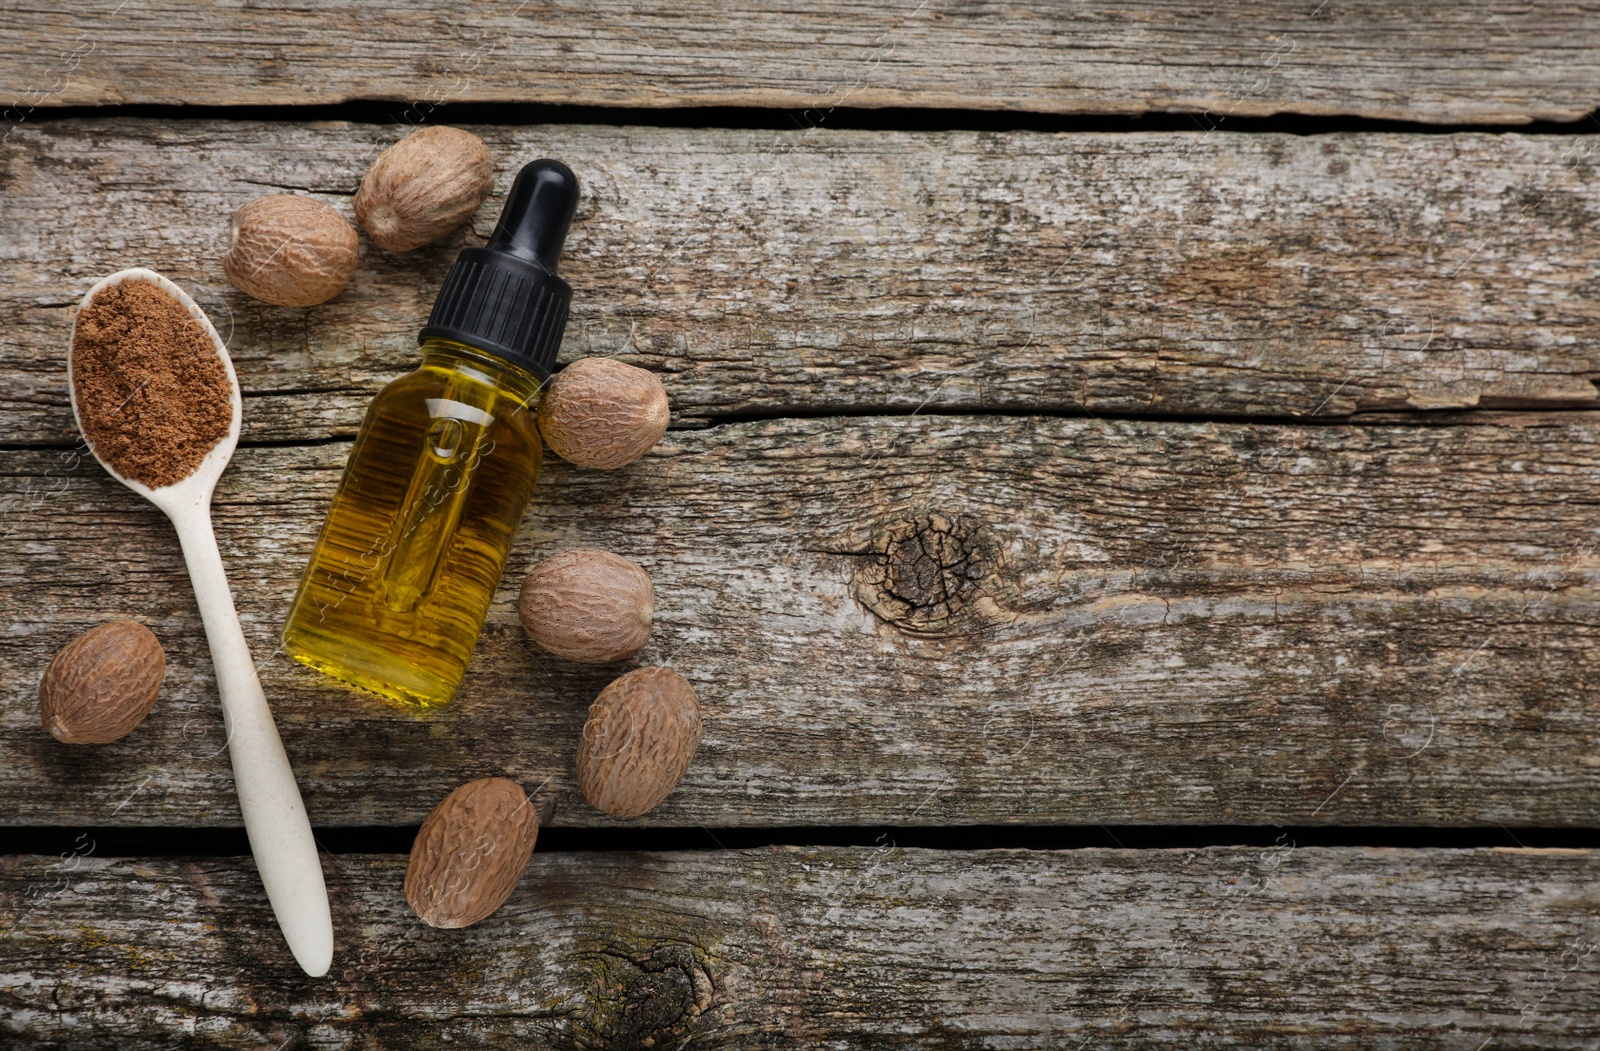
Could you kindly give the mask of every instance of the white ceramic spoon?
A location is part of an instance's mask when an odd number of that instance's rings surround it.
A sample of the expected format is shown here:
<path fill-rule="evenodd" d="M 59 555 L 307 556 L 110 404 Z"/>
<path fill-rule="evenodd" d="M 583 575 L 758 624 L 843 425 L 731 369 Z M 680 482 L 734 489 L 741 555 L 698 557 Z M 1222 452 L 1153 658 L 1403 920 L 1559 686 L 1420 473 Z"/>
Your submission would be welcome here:
<path fill-rule="evenodd" d="M 333 947 L 332 923 L 320 860 L 294 775 L 287 759 L 242 632 L 212 528 L 209 510 L 215 484 L 234 453 L 240 432 L 241 400 L 238 383 L 225 345 L 200 307 L 174 283 L 149 269 L 133 268 L 113 274 L 94 285 L 82 300 L 80 311 L 103 289 L 126 280 L 144 280 L 159 287 L 190 312 L 213 341 L 230 386 L 232 417 L 228 435 L 209 451 L 192 475 L 157 490 L 120 475 L 100 459 L 108 473 L 164 511 L 176 529 L 194 588 L 212 656 L 241 811 L 255 861 L 275 915 L 293 955 L 309 976 L 324 976 L 330 967 Z M 69 383 L 74 413 L 82 430 L 69 356 Z"/>

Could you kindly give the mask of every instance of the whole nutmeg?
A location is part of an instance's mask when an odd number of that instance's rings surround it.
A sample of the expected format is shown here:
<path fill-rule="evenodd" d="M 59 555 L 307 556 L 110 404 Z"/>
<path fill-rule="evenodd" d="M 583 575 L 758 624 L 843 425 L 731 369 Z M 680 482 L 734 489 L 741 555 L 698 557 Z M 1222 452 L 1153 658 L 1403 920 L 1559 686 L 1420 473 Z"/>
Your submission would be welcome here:
<path fill-rule="evenodd" d="M 432 126 L 417 129 L 383 151 L 368 170 L 354 199 L 355 217 L 376 244 L 390 251 L 406 251 L 434 242 L 469 220 L 493 190 L 493 162 L 486 144 L 475 135 L 450 127 Z"/>
<path fill-rule="evenodd" d="M 404 885 L 405 900 L 422 920 L 437 928 L 467 927 L 491 915 L 510 897 L 530 860 L 539 829 L 537 812 L 520 786 L 505 778 L 493 777 L 472 781 L 456 789 L 430 813 L 420 830 L 411 850 Z"/>
<path fill-rule="evenodd" d="M 559 456 L 581 467 L 615 469 L 639 459 L 664 435 L 671 415 L 666 391 L 659 378 L 647 370 L 608 358 L 583 358 L 565 367 L 553 380 L 537 408 L 537 422 L 544 439 Z"/>
<path fill-rule="evenodd" d="M 592 548 L 577 548 L 538 562 L 527 574 L 519 598 L 519 616 L 530 637 L 543 648 L 564 659 L 587 663 L 604 663 L 629 658 L 641 651 L 651 631 L 655 599 L 651 579 L 644 569 L 624 557 Z"/>
<path fill-rule="evenodd" d="M 250 200 L 236 212 L 232 223 L 230 247 L 222 263 L 230 283 L 255 298 L 280 306 L 303 307 L 319 304 L 335 297 L 348 283 L 356 268 L 360 241 L 355 229 L 331 207 L 308 197 L 282 193 Z"/>
<path fill-rule="evenodd" d="M 701 740 L 702 728 L 698 701 L 690 684 L 679 673 L 664 667 L 641 667 L 622 676 L 606 687 L 592 705 L 581 737 L 577 759 L 578 783 L 586 799 L 595 807 L 616 817 L 631 818 L 644 814 L 664 800 L 685 773 Z"/>
<path fill-rule="evenodd" d="M 67 744 L 101 744 L 113 742 L 131 733 L 146 717 L 157 697 L 165 669 L 165 654 L 157 637 L 145 626 L 130 620 L 103 623 L 76 637 L 54 657 L 44 673 L 39 690 L 43 726 L 57 739 Z"/>

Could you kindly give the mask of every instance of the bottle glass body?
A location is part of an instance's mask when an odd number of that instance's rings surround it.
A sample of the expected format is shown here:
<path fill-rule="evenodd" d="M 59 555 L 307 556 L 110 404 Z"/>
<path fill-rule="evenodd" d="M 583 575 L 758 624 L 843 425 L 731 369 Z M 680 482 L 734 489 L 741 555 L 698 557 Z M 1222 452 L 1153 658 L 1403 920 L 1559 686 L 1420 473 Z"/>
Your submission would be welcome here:
<path fill-rule="evenodd" d="M 282 634 L 285 650 L 299 661 L 353 685 L 404 704 L 427 708 L 448 702 L 460 684 L 500 578 L 515 532 L 532 494 L 543 452 L 532 404 L 540 389 L 537 378 L 506 361 L 464 344 L 431 339 L 423 345 L 422 367 L 386 386 L 371 402 Z"/>

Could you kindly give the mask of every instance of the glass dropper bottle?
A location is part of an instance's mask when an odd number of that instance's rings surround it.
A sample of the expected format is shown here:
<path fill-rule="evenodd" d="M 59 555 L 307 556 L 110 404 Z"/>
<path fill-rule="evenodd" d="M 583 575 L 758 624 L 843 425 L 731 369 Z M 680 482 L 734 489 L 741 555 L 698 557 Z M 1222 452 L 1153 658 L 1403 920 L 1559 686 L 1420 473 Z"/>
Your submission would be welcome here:
<path fill-rule="evenodd" d="M 343 681 L 402 704 L 426 708 L 449 702 L 462 680 L 540 468 L 542 448 L 532 409 L 559 350 L 573 292 L 555 270 L 578 199 L 577 177 L 561 162 L 539 159 L 520 170 L 487 245 L 463 250 L 447 276 L 421 338 L 422 366 L 387 385 L 371 402 L 286 623 L 282 643 L 291 657 Z"/>

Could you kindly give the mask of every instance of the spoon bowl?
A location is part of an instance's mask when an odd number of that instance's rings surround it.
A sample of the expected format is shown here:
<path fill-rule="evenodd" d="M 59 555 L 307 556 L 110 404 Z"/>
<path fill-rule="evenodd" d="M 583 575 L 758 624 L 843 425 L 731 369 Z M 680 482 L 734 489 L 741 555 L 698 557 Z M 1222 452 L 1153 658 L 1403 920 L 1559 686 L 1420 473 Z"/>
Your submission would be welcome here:
<path fill-rule="evenodd" d="M 231 460 L 241 432 L 242 400 L 237 377 L 224 342 L 201 307 L 178 284 L 148 268 L 129 268 L 110 275 L 95 283 L 84 296 L 74 320 L 69 346 L 76 346 L 77 318 L 99 293 L 127 281 L 142 281 L 157 286 L 186 310 L 212 342 L 226 374 L 230 391 L 231 419 L 228 433 L 214 446 L 191 474 L 175 483 L 155 490 L 137 480 L 123 476 L 91 449 L 96 460 L 114 478 L 157 506 L 171 517 L 174 509 L 189 507 L 196 501 L 208 508 L 217 481 Z M 75 420 L 84 433 L 73 372 L 73 355 L 68 355 L 68 389 Z"/>
<path fill-rule="evenodd" d="M 310 976 L 322 976 L 330 968 L 333 944 L 331 918 L 320 861 L 300 793 L 263 692 L 237 615 L 211 525 L 210 504 L 217 481 L 230 461 L 240 434 L 242 407 L 240 390 L 227 348 L 202 309 L 179 286 L 152 270 L 136 267 L 110 275 L 91 287 L 80 304 L 79 317 L 101 291 L 129 280 L 152 283 L 182 306 L 209 337 L 228 378 L 231 408 L 230 428 L 187 477 L 157 489 L 116 472 L 91 446 L 91 452 L 109 474 L 162 510 L 173 524 L 179 538 L 211 650 L 240 807 L 256 864 L 277 920 L 297 961 Z M 73 371 L 73 354 L 69 352 L 69 388 L 75 420 L 85 434 Z M 71 346 L 76 347 L 77 321 L 75 316 Z"/>

